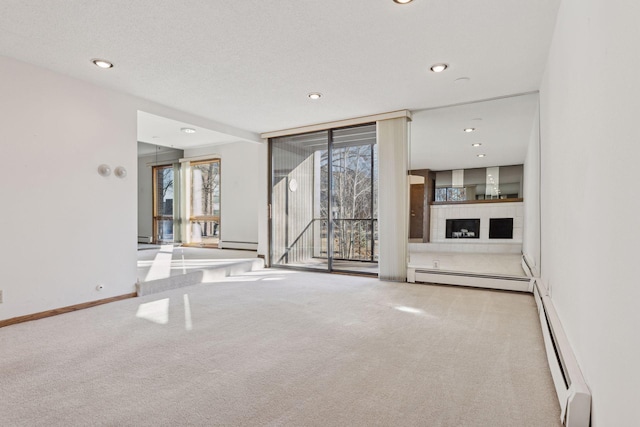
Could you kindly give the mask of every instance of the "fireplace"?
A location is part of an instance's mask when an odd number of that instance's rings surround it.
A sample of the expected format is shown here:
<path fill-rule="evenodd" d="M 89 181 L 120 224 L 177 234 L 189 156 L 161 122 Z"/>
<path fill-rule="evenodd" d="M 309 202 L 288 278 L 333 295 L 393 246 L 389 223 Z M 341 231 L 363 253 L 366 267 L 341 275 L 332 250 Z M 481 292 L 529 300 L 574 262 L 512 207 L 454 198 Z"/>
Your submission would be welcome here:
<path fill-rule="evenodd" d="M 480 235 L 480 219 L 446 219 L 446 239 L 458 239 L 462 238 L 467 239 L 479 239 Z"/>
<path fill-rule="evenodd" d="M 491 239 L 513 239 L 513 218 L 490 218 L 489 237 Z"/>

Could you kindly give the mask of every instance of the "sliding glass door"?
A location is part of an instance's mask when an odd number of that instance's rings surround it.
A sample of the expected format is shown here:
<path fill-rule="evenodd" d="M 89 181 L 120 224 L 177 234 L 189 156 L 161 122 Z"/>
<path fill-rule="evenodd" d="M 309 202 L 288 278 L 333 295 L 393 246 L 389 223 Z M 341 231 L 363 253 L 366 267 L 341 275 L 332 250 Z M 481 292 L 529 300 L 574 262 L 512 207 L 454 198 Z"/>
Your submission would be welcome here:
<path fill-rule="evenodd" d="M 286 266 L 329 271 L 347 271 L 377 274 L 377 184 L 376 129 L 375 124 L 276 138 L 270 140 L 271 160 L 271 258 L 273 266 Z"/>
<path fill-rule="evenodd" d="M 375 125 L 335 130 L 333 133 L 331 155 L 331 220 L 333 237 L 332 266 L 334 270 L 356 271 L 377 273 L 377 207 L 376 178 L 377 161 L 375 139 Z"/>

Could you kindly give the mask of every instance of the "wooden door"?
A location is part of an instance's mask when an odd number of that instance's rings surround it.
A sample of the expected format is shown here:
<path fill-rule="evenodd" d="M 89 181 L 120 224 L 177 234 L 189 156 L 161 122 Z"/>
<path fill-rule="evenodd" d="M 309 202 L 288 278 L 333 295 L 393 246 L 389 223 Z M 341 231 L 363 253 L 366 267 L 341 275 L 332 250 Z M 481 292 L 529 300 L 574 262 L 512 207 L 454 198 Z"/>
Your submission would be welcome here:
<path fill-rule="evenodd" d="M 411 184 L 410 189 L 410 217 L 409 238 L 414 239 L 422 239 L 423 237 L 424 204 L 424 184 Z"/>

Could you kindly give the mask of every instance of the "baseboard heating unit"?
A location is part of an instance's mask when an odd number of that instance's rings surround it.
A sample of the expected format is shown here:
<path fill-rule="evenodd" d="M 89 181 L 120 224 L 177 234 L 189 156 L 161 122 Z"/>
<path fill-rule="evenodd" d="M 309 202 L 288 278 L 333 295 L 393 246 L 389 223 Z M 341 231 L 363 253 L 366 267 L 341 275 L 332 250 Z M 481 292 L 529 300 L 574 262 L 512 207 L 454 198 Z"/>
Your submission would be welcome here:
<path fill-rule="evenodd" d="M 246 242 L 238 241 L 220 240 L 219 245 L 218 243 L 218 248 L 223 249 L 228 249 L 245 250 L 256 251 L 258 246 L 258 242 Z"/>
<path fill-rule="evenodd" d="M 407 281 L 411 283 L 434 283 L 439 284 L 468 286 L 482 288 L 496 289 L 525 292 L 532 292 L 532 278 L 500 275 L 480 274 L 454 272 L 432 269 L 427 269 L 415 268 L 410 266 L 407 270 Z"/>
<path fill-rule="evenodd" d="M 591 395 L 563 329 L 550 297 L 546 288 L 539 279 L 534 279 L 535 283 L 533 289 L 535 300 L 537 305 L 550 369 L 561 409 L 561 420 L 566 427 L 586 427 L 590 426 Z"/>

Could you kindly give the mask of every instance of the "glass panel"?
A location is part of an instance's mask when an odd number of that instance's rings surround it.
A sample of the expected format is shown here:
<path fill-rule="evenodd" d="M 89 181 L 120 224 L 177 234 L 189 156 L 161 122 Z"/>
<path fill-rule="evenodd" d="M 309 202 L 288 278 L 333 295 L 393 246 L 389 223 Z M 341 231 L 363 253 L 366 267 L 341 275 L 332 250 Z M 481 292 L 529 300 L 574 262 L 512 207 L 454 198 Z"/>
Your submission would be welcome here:
<path fill-rule="evenodd" d="M 466 199 L 466 193 L 465 188 L 448 188 L 447 191 L 447 200 L 450 201 L 465 201 Z"/>
<path fill-rule="evenodd" d="M 194 163 L 191 166 L 191 214 L 189 226 L 190 240 L 191 244 L 196 244 L 204 246 L 217 246 L 219 242 L 220 232 L 220 213 L 221 209 L 220 190 L 220 159 Z"/>
<path fill-rule="evenodd" d="M 172 165 L 165 167 L 159 167 L 155 168 L 156 176 L 156 216 L 173 216 L 174 177 L 174 173 Z"/>
<path fill-rule="evenodd" d="M 351 128 L 335 130 L 333 134 L 332 157 L 332 203 L 331 212 L 333 231 L 333 249 L 332 254 L 335 261 L 332 265 L 334 270 L 371 272 L 377 274 L 377 263 L 373 261 L 377 243 L 374 239 L 374 227 L 377 205 L 377 187 L 375 166 L 377 162 L 376 149 L 376 126 L 373 124 Z"/>
<path fill-rule="evenodd" d="M 219 242 L 219 223 L 216 221 L 194 221 L 190 221 L 191 243 L 207 246 L 216 246 Z"/>
<path fill-rule="evenodd" d="M 174 170 L 172 165 L 166 166 L 158 166 L 153 168 L 154 180 L 154 241 L 158 243 L 174 241 L 173 223 L 174 191 Z"/>
<path fill-rule="evenodd" d="M 363 261 L 371 261 L 373 252 L 372 220 L 337 219 L 333 221 L 334 227 L 334 259 L 340 260 Z"/>
<path fill-rule="evenodd" d="M 522 198 L 523 186 L 523 165 L 508 166 L 442 171 L 436 172 L 436 185 L 435 202 L 442 202 L 450 201 L 455 202 L 481 200 L 509 199 Z M 457 172 L 463 175 L 463 186 L 455 185 L 454 179 Z"/>
<path fill-rule="evenodd" d="M 218 160 L 205 163 L 199 163 L 192 165 L 192 217 L 211 216 L 220 216 L 220 164 Z"/>
<path fill-rule="evenodd" d="M 373 260 L 378 263 L 379 257 L 379 244 L 378 223 L 377 219 L 373 221 L 373 229 L 374 227 L 373 233 L 374 245 Z"/>
<path fill-rule="evenodd" d="M 274 264 L 328 270 L 328 238 L 329 234 L 327 218 L 328 210 L 328 131 L 277 138 L 271 140 L 272 172 L 272 236 L 271 240 L 272 260 Z"/>
<path fill-rule="evenodd" d="M 167 220 L 160 219 L 155 221 L 156 227 L 155 233 L 158 242 L 172 242 L 174 239 L 173 225 L 174 223 L 173 219 Z"/>

